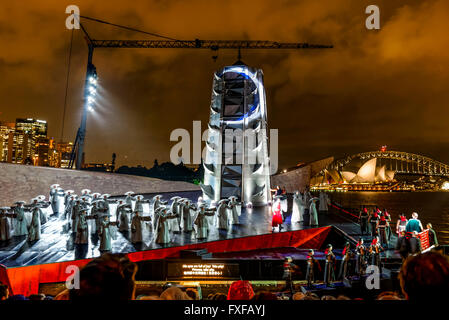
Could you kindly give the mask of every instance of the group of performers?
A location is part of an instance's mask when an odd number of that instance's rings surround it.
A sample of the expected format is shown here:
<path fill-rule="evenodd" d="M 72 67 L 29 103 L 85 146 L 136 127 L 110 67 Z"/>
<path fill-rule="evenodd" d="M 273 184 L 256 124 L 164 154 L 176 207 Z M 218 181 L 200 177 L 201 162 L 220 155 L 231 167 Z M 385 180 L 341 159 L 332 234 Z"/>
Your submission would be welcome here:
<path fill-rule="evenodd" d="M 317 197 L 313 197 L 309 190 L 305 190 L 303 193 L 296 191 L 293 196 L 293 203 L 291 219 L 291 224 L 302 224 L 305 226 L 318 226 L 318 212 L 327 212 L 330 201 L 326 193 L 320 192 L 319 198 Z M 284 215 L 287 211 L 287 198 L 284 192 L 278 186 L 274 195 L 274 202 L 272 206 L 272 230 L 274 231 L 277 226 L 280 232 L 284 221 Z"/>
<path fill-rule="evenodd" d="M 378 238 L 374 238 L 371 244 L 367 248 L 363 243 L 363 239 L 360 239 L 355 249 L 351 249 L 351 245 L 348 241 L 342 250 L 340 262 L 337 274 L 337 258 L 333 251 L 333 246 L 329 243 L 324 252 L 324 271 L 315 256 L 315 250 L 309 249 L 307 257 L 307 266 L 305 278 L 308 288 L 313 288 L 317 279 L 317 274 L 322 274 L 323 282 L 325 286 L 334 287 L 334 282 L 349 279 L 352 275 L 363 276 L 366 272 L 367 265 L 373 265 L 378 267 L 381 274 L 382 271 L 380 260 L 380 252 L 383 250 L 379 243 Z M 287 257 L 284 262 L 284 272 L 283 277 L 286 281 L 286 289 L 292 290 L 292 274 L 299 272 L 298 267 L 292 263 L 291 257 Z M 350 264 L 355 258 L 355 275 L 352 271 Z"/>
<path fill-rule="evenodd" d="M 391 226 L 391 216 L 385 208 L 383 212 L 377 207 L 369 209 L 363 206 L 359 214 L 359 221 L 361 229 L 361 235 L 370 234 L 372 238 L 378 237 L 380 244 L 383 248 L 387 248 L 391 238 L 392 233 Z"/>
<path fill-rule="evenodd" d="M 64 190 L 57 184 L 53 184 L 50 190 L 49 201 L 45 201 L 46 196 L 39 196 L 31 200 L 30 205 L 20 200 L 11 207 L 0 207 L 0 241 L 6 241 L 15 236 L 26 236 L 29 242 L 35 242 L 41 238 L 41 226 L 47 222 L 49 215 L 54 216 L 63 221 L 63 233 L 71 234 L 68 243 L 73 242 L 68 247 L 82 247 L 81 256 L 87 249 L 90 235 L 98 236 L 99 242 L 99 250 L 103 252 L 112 250 L 112 240 L 116 239 L 116 231 L 120 232 L 134 244 L 142 243 L 145 223 L 152 232 L 155 243 L 163 245 L 171 242 L 171 233 L 194 233 L 198 240 L 207 239 L 211 226 L 223 230 L 228 230 L 231 224 L 239 224 L 239 217 L 241 213 L 241 203 L 237 201 L 237 196 L 221 200 L 210 207 L 200 197 L 195 205 L 191 200 L 177 196 L 171 198 L 171 203 L 162 200 L 162 195 L 155 195 L 152 200 L 146 199 L 141 195 L 136 195 L 131 191 L 126 193 L 124 198 L 118 199 L 111 199 L 109 194 L 92 193 L 89 189 L 82 190 L 80 195 L 76 195 L 73 190 Z M 31 212 L 31 221 L 27 222 L 26 215 L 27 211 Z M 148 204 L 150 212 L 144 212 L 144 204 Z M 115 203 L 116 207 L 115 213 L 111 205 Z"/>

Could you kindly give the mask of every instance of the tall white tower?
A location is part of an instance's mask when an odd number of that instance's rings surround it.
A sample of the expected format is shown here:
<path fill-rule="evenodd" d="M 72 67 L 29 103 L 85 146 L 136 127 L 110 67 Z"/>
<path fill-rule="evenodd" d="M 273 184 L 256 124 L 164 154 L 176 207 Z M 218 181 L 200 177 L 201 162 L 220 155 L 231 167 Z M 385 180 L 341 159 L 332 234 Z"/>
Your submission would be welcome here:
<path fill-rule="evenodd" d="M 246 205 L 251 204 L 255 206 L 265 205 L 270 200 L 270 176 L 267 127 L 267 112 L 262 70 L 251 68 L 238 61 L 235 65 L 225 67 L 214 74 L 208 130 L 207 147 L 204 155 L 204 182 L 201 186 L 203 193 L 203 198 L 207 201 L 217 201 L 231 196 L 235 196 Z"/>

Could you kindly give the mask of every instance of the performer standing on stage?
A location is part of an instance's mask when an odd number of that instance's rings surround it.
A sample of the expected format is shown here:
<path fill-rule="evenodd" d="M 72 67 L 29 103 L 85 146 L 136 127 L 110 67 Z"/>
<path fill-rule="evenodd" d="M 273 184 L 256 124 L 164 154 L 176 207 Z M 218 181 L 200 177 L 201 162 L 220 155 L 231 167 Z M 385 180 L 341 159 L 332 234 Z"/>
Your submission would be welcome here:
<path fill-rule="evenodd" d="M 229 221 L 228 216 L 228 212 L 227 199 L 223 199 L 218 202 L 218 206 L 216 210 L 217 214 L 218 222 L 218 229 L 227 230 L 228 230 Z"/>
<path fill-rule="evenodd" d="M 333 286 L 333 284 L 332 284 L 335 280 L 335 275 L 334 268 L 336 260 L 336 258 L 332 251 L 332 246 L 330 243 L 325 251 L 325 258 L 326 262 L 325 263 L 324 280 L 324 284 L 327 286 Z"/>
<path fill-rule="evenodd" d="M 230 208 L 232 220 L 232 224 L 236 224 L 237 226 L 239 223 L 239 217 L 241 214 L 241 203 L 237 201 L 237 197 L 233 196 L 232 196 L 230 197 L 229 198 L 228 207 Z"/>
<path fill-rule="evenodd" d="M 156 209 L 155 215 L 158 215 L 158 222 L 156 226 L 156 230 L 157 234 L 155 241 L 158 244 L 165 244 L 170 243 L 169 220 L 178 218 L 177 217 L 176 215 L 175 215 L 165 207 L 161 206 Z"/>
<path fill-rule="evenodd" d="M 377 235 L 377 223 L 379 219 L 379 214 L 380 210 L 376 208 L 376 210 L 372 212 L 368 220 L 371 226 L 371 236 L 374 237 Z"/>
<path fill-rule="evenodd" d="M 328 196 L 325 192 L 321 191 L 319 195 L 319 211 L 323 213 L 327 213 L 328 212 L 328 208 L 329 200 Z"/>
<path fill-rule="evenodd" d="M 129 226 L 130 222 L 129 215 L 131 213 L 131 209 L 128 204 L 127 204 L 123 202 L 125 201 L 120 199 L 117 208 L 116 212 L 117 216 L 116 221 L 118 222 L 119 226 L 119 231 L 127 234 L 129 231 Z"/>
<path fill-rule="evenodd" d="M 387 244 L 390 241 L 392 232 L 391 227 L 391 220 L 392 222 L 391 216 L 387 210 L 385 209 L 384 208 L 384 213 L 386 221 L 387 221 L 386 230 Z"/>
<path fill-rule="evenodd" d="M 366 249 L 363 243 L 364 242 L 362 238 L 359 238 L 359 240 L 356 246 L 356 273 L 359 277 L 365 274 L 366 266 L 365 253 L 366 255 Z"/>
<path fill-rule="evenodd" d="M 183 202 L 184 204 L 182 208 L 183 210 L 182 214 L 183 230 L 185 232 L 192 232 L 193 230 L 193 225 L 192 216 L 195 212 L 196 209 L 189 199 L 185 199 Z"/>
<path fill-rule="evenodd" d="M 40 239 L 41 231 L 41 219 L 40 217 L 41 213 L 41 209 L 38 202 L 38 199 L 34 198 L 36 199 L 32 199 L 32 217 L 28 232 L 28 242 L 32 242 L 36 241 Z"/>
<path fill-rule="evenodd" d="M 296 191 L 293 197 L 293 206 L 292 210 L 291 223 L 299 223 L 303 221 L 303 215 L 304 205 L 301 193 L 298 191 Z"/>
<path fill-rule="evenodd" d="M 316 206 L 316 203 L 319 199 L 315 197 L 310 199 L 309 214 L 310 212 L 310 223 L 309 221 L 310 226 L 318 226 L 318 214 Z"/>
<path fill-rule="evenodd" d="M 213 208 L 207 209 L 206 210 L 205 204 L 203 204 L 199 206 L 196 218 L 194 220 L 195 225 L 197 226 L 196 229 L 196 238 L 200 240 L 205 239 L 208 237 L 209 229 L 209 224 L 207 220 L 206 216 L 212 216 L 215 214 L 215 210 Z"/>
<path fill-rule="evenodd" d="M 133 191 L 129 191 L 125 193 L 126 197 L 125 198 L 125 204 L 129 206 L 131 209 L 132 211 L 133 207 L 133 201 L 135 201 L 138 199 L 132 195 L 135 193 Z"/>
<path fill-rule="evenodd" d="M 172 202 L 170 207 L 170 211 L 176 216 L 176 219 L 171 219 L 169 223 L 171 224 L 170 226 L 170 230 L 175 233 L 180 233 L 181 229 L 181 221 L 180 206 L 179 199 L 182 199 L 178 196 L 176 196 L 171 198 Z"/>
<path fill-rule="evenodd" d="M 361 235 L 367 234 L 369 233 L 368 226 L 368 220 L 369 216 L 368 211 L 366 207 L 363 207 L 359 215 L 359 221 L 361 229 Z"/>
<path fill-rule="evenodd" d="M 292 263 L 292 258 L 290 257 L 286 257 L 283 264 L 283 278 L 286 282 L 285 289 L 280 291 L 289 290 L 292 298 L 294 291 L 292 278 L 292 274 L 298 269 L 298 266 Z"/>
<path fill-rule="evenodd" d="M 380 238 L 380 246 L 389 248 L 388 247 L 387 229 L 387 222 L 384 214 L 382 214 L 377 222 L 377 227 L 376 225 L 378 232 L 378 238 Z"/>
<path fill-rule="evenodd" d="M 403 231 L 405 232 L 406 230 L 407 220 L 404 214 L 401 214 L 398 220 L 397 221 L 396 228 L 396 232 L 399 238 Z"/>
<path fill-rule="evenodd" d="M 371 264 L 377 266 L 379 269 L 380 274 L 382 274 L 382 269 L 381 265 L 380 252 L 383 251 L 382 247 L 379 241 L 379 237 L 375 237 L 372 242 L 369 249 L 369 256 Z"/>
<path fill-rule="evenodd" d="M 142 221 L 151 221 L 151 216 L 141 216 L 142 211 L 138 210 L 136 210 L 132 218 L 131 223 L 131 242 L 134 244 L 138 244 L 142 243 L 143 239 L 142 232 Z"/>
<path fill-rule="evenodd" d="M 75 259 L 82 259 L 86 257 L 88 249 L 88 238 L 89 236 L 87 218 L 87 208 L 83 208 L 79 211 L 78 215 L 76 229 L 75 242 L 74 240 L 75 246 Z"/>
<path fill-rule="evenodd" d="M 110 214 L 106 213 L 102 215 L 102 220 L 100 226 L 100 233 L 99 231 L 100 239 L 100 243 L 99 250 L 101 253 L 108 252 L 112 250 L 112 244 L 111 240 L 115 238 L 115 234 L 111 228 L 111 226 L 116 226 L 118 222 L 112 222 L 109 220 Z"/>
<path fill-rule="evenodd" d="M 275 196 L 275 201 L 271 208 L 272 212 L 272 230 L 273 232 L 275 227 L 279 227 L 279 232 L 281 231 L 282 227 L 283 219 L 281 209 L 281 196 Z"/>
<path fill-rule="evenodd" d="M 314 250 L 310 249 L 308 253 L 307 260 L 307 267 L 306 276 L 307 284 L 308 288 L 312 288 L 313 284 L 315 280 L 315 266 L 317 266 L 319 271 L 321 272 L 321 267 L 317 260 L 314 257 Z"/>
<path fill-rule="evenodd" d="M 15 203 L 17 205 L 14 207 L 15 219 L 16 223 L 15 224 L 14 232 L 14 236 L 24 236 L 28 234 L 28 230 L 27 223 L 25 216 L 25 210 L 24 206 L 25 202 L 23 201 L 19 201 Z"/>
<path fill-rule="evenodd" d="M 8 207 L 1 207 L 0 210 L 0 241 L 6 241 L 10 240 L 12 236 L 11 229 L 11 225 L 10 218 L 14 216 L 14 214 L 11 214 L 7 212 L 12 208 Z"/>
<path fill-rule="evenodd" d="M 349 264 L 351 257 L 352 259 L 353 254 L 351 251 L 349 242 L 347 242 L 342 252 L 342 258 L 340 266 L 339 275 L 338 279 L 339 278 L 340 280 L 344 280 L 348 278 L 349 268 Z"/>

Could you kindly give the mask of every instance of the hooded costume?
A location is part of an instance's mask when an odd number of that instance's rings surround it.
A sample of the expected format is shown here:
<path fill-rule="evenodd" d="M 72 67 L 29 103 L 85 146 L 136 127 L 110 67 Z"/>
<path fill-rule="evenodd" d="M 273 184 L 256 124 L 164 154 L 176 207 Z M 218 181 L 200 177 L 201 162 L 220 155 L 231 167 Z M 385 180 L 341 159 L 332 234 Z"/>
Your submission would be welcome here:
<path fill-rule="evenodd" d="M 310 216 L 310 220 L 309 222 L 310 226 L 317 226 L 318 224 L 318 214 L 316 206 L 316 201 L 320 200 L 317 198 L 313 198 L 311 199 L 310 200 L 309 210 Z"/>
<path fill-rule="evenodd" d="M 335 282 L 335 273 L 334 269 L 336 258 L 332 251 L 332 246 L 328 245 L 327 249 L 325 251 L 325 264 L 324 279 L 324 283 L 326 286 L 331 285 L 334 280 Z"/>
<path fill-rule="evenodd" d="M 182 208 L 182 216 L 183 228 L 184 232 L 189 232 L 193 231 L 193 225 L 192 216 L 195 212 L 195 207 L 192 205 L 190 200 L 186 200 Z"/>
<path fill-rule="evenodd" d="M 12 216 L 12 215 L 8 213 L 9 207 L 3 207 L 1 208 L 0 209 L 0 241 L 6 241 L 11 239 L 11 227 L 10 216 Z"/>
<path fill-rule="evenodd" d="M 131 222 L 131 242 L 134 243 L 140 243 L 143 241 L 142 230 L 142 221 L 151 221 L 151 217 L 149 216 L 140 216 L 140 211 L 136 211 L 133 216 Z"/>
<path fill-rule="evenodd" d="M 297 191 L 296 191 L 293 197 L 293 206 L 291 219 L 291 223 L 299 223 L 303 221 L 303 217 L 304 205 L 302 194 Z"/>
<path fill-rule="evenodd" d="M 157 210 L 156 214 L 159 216 L 158 221 L 156 228 L 157 235 L 156 238 L 155 242 L 158 244 L 166 244 L 170 242 L 169 224 L 169 220 L 174 219 L 176 219 L 176 215 L 172 214 L 173 213 L 164 207 L 159 207 Z"/>
<path fill-rule="evenodd" d="M 241 214 L 241 203 L 237 201 L 237 197 L 233 196 L 232 196 L 230 197 L 229 198 L 228 207 L 230 208 L 232 220 L 232 224 L 239 224 L 239 217 Z"/>
<path fill-rule="evenodd" d="M 207 209 L 206 210 L 205 205 L 200 205 L 198 209 L 197 214 L 194 220 L 194 224 L 196 225 L 196 235 L 197 239 L 205 239 L 208 237 L 209 229 L 209 225 L 208 221 L 206 217 L 208 216 L 212 216 L 216 213 L 214 209 Z"/>
<path fill-rule="evenodd" d="M 227 199 L 223 199 L 218 202 L 217 212 L 218 224 L 218 229 L 228 230 L 229 221 L 228 216 L 228 210 Z"/>
<path fill-rule="evenodd" d="M 176 196 L 172 198 L 171 197 L 172 203 L 170 207 L 170 212 L 171 210 L 172 214 L 176 216 L 176 219 L 170 219 L 170 229 L 172 232 L 179 233 L 181 229 L 180 224 L 181 226 L 181 220 L 179 207 L 180 207 L 179 201 L 180 197 Z"/>
<path fill-rule="evenodd" d="M 17 206 L 15 208 L 14 206 L 15 220 L 16 222 L 14 230 L 14 235 L 17 236 L 23 236 L 28 234 L 27 222 L 25 217 L 25 213 L 24 202 L 20 201 L 22 202 L 17 202 Z"/>

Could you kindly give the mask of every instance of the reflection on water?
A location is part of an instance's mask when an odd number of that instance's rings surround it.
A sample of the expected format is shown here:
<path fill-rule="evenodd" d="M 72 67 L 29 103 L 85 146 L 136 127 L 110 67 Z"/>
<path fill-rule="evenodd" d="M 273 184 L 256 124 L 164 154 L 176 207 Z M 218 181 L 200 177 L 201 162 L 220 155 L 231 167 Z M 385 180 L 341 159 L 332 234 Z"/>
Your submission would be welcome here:
<path fill-rule="evenodd" d="M 449 244 L 449 192 L 347 192 L 345 193 L 330 193 L 330 198 L 345 207 L 358 207 L 363 204 L 371 205 L 369 204 L 377 205 L 381 208 L 386 208 L 392 215 L 392 219 L 395 224 L 400 213 L 405 213 L 409 219 L 412 212 L 417 212 L 424 227 L 428 222 L 432 223 L 434 229 L 436 230 L 440 244 Z"/>

